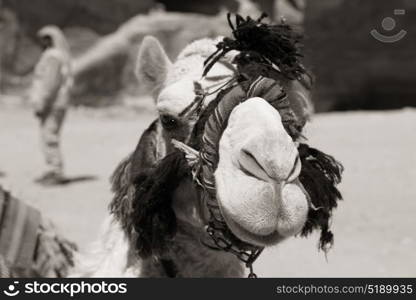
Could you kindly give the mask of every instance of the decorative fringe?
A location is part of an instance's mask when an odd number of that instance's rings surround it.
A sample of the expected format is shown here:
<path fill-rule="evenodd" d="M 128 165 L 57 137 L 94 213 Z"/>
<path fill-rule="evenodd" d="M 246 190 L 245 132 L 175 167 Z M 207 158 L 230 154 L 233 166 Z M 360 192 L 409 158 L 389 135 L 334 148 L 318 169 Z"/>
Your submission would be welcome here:
<path fill-rule="evenodd" d="M 341 180 L 341 175 L 344 169 L 342 165 L 331 156 L 320 151 L 305 144 L 301 143 L 298 148 L 299 154 L 301 159 L 302 167 L 301 172 L 299 177 L 302 184 L 309 195 L 311 202 L 311 207 L 308 215 L 308 219 L 301 233 L 304 237 L 316 229 L 321 229 L 319 248 L 326 252 L 333 244 L 333 234 L 329 229 L 329 222 L 332 215 L 332 210 L 337 207 L 337 201 L 343 198 L 336 186 Z"/>
<path fill-rule="evenodd" d="M 249 17 L 244 18 L 237 14 L 235 18 L 235 27 L 231 20 L 231 14 L 228 13 L 227 18 L 233 33 L 234 39 L 225 37 L 221 42 L 217 44 L 217 51 L 207 58 L 203 75 L 204 77 L 216 62 L 227 53 L 233 49 L 241 52 L 236 58 L 236 62 L 239 66 L 257 63 L 256 69 L 261 67 L 270 72 L 276 72 L 289 79 L 296 79 L 307 72 L 300 62 L 298 58 L 302 56 L 300 52 L 300 40 L 302 36 L 294 31 L 289 25 L 283 23 L 275 25 L 263 23 L 262 21 L 267 15 L 263 13 L 259 19 L 255 20 Z"/>
<path fill-rule="evenodd" d="M 163 159 L 153 168 L 145 171 L 138 175 L 132 180 L 135 187 L 135 193 L 133 203 L 133 210 L 131 218 L 136 235 L 136 248 L 140 257 L 145 258 L 154 255 L 159 255 L 166 251 L 168 246 L 175 234 L 177 229 L 176 216 L 172 207 L 172 203 L 174 192 L 181 182 L 186 176 L 190 176 L 190 170 L 187 164 L 184 154 L 180 151 L 174 151 Z"/>
<path fill-rule="evenodd" d="M 110 211 L 120 223 L 124 231 L 130 236 L 131 236 L 133 229 L 133 222 L 130 218 L 133 209 L 132 206 L 133 201 L 132 196 L 134 188 L 132 185 L 132 179 L 143 172 L 143 170 L 149 170 L 156 164 L 157 130 L 157 120 L 155 120 L 143 133 L 133 153 L 131 154 L 121 162 L 113 173 L 111 177 L 112 190 L 114 194 L 113 198 L 109 206 Z"/>
<path fill-rule="evenodd" d="M 131 168 L 131 155 L 130 155 L 122 161 L 121 161 L 113 173 L 110 180 L 112 186 L 113 198 L 109 206 L 110 211 L 120 223 L 125 231 L 129 234 L 131 233 L 131 223 L 129 219 L 131 213 L 132 207 L 131 209 L 132 204 L 129 198 L 129 193 L 131 174 L 130 170 Z"/>

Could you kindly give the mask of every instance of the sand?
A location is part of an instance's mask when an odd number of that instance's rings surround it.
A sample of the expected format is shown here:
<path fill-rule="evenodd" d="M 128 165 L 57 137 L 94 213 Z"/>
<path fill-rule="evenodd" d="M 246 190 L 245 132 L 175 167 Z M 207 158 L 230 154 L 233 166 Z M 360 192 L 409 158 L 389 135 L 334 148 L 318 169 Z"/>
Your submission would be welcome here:
<path fill-rule="evenodd" d="M 344 179 L 340 187 L 345 199 L 340 205 L 334 216 L 332 226 L 335 236 L 335 246 L 326 256 L 317 250 L 318 234 L 306 238 L 292 238 L 275 247 L 266 250 L 255 265 L 255 271 L 261 277 L 340 277 L 344 276 L 361 277 L 416 276 L 416 154 L 415 150 L 416 110 L 405 109 L 394 111 L 333 113 L 316 115 L 306 131 L 311 144 L 337 157 L 345 166 Z M 111 197 L 109 176 L 119 161 L 133 150 L 141 133 L 155 116 L 150 110 L 140 114 L 130 109 L 117 108 L 96 110 L 74 109 L 69 112 L 63 131 L 63 149 L 67 175 L 74 179 L 87 176 L 95 179 L 82 181 L 58 188 L 44 188 L 33 183 L 33 179 L 43 172 L 43 160 L 40 151 L 38 125 L 29 109 L 18 106 L 0 104 L 0 183 L 12 190 L 13 194 L 41 210 L 44 215 L 52 219 L 62 234 L 76 242 L 82 249 L 95 239 L 101 223 L 107 213 L 107 207 Z"/>

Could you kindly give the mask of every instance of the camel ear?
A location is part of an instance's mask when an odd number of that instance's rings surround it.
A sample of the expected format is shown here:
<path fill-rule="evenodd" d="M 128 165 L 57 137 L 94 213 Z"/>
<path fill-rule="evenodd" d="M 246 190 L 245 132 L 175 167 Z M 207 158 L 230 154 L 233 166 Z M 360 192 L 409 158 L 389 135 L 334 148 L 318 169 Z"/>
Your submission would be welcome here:
<path fill-rule="evenodd" d="M 170 68 L 172 64 L 160 42 L 154 37 L 150 36 L 146 36 L 143 40 L 139 51 L 137 60 L 136 65 L 135 73 L 140 83 L 144 84 L 147 89 L 154 95 L 158 94 Z"/>

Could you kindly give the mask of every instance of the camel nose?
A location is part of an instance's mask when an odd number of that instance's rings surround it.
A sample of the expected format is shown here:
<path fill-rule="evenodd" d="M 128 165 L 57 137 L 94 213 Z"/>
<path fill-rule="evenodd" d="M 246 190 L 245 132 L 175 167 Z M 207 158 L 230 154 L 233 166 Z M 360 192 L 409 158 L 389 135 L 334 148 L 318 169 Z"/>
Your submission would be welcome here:
<path fill-rule="evenodd" d="M 285 130 L 281 120 L 280 114 L 270 105 L 264 100 L 260 98 L 253 98 L 248 100 L 242 105 L 238 106 L 234 117 L 241 117 L 238 122 L 242 129 L 243 134 L 239 134 L 236 141 L 239 146 L 237 157 L 239 165 L 243 170 L 260 179 L 268 181 L 273 180 L 279 182 L 290 182 L 297 178 L 300 172 L 301 167 L 296 146 L 292 139 Z"/>
<path fill-rule="evenodd" d="M 298 233 L 305 221 L 308 209 L 306 197 L 298 186 L 296 180 L 300 171 L 300 164 L 296 145 L 286 131 L 283 125 L 279 112 L 266 101 L 260 98 L 251 98 L 234 108 L 229 118 L 227 126 L 222 135 L 219 147 L 219 162 L 215 175 L 217 187 L 218 199 L 227 222 L 235 232 L 239 232 L 248 239 L 252 238 L 244 235 L 244 230 L 255 235 L 266 236 L 277 232 L 280 236 L 284 237 Z"/>
<path fill-rule="evenodd" d="M 279 166 L 270 168 L 268 164 L 258 162 L 260 161 L 256 159 L 254 155 L 250 153 L 247 149 L 242 150 L 238 160 L 241 169 L 245 172 L 255 177 L 264 181 L 268 181 L 275 180 L 279 182 L 285 182 L 290 183 L 297 179 L 300 173 L 301 169 L 301 165 L 299 156 L 297 155 L 293 164 L 289 172 L 283 171 L 279 174 L 289 174 L 287 175 L 275 175 L 279 173 L 273 171 L 273 169 L 279 169 Z"/>

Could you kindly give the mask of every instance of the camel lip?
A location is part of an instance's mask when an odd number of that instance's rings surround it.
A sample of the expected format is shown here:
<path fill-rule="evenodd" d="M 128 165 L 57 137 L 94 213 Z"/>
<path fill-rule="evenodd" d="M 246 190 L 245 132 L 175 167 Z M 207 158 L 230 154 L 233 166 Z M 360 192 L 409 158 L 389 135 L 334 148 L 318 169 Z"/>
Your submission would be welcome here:
<path fill-rule="evenodd" d="M 273 228 L 271 231 L 263 233 L 255 232 L 249 230 L 244 227 L 234 220 L 226 211 L 221 202 L 218 199 L 220 210 L 227 225 L 233 233 L 237 237 L 246 242 L 259 246 L 267 246 L 274 245 L 285 239 L 285 236 L 280 234 L 277 229 L 277 227 Z M 272 185 L 272 182 L 269 181 L 265 182 L 252 175 L 249 175 L 260 182 L 264 184 L 268 184 Z"/>
<path fill-rule="evenodd" d="M 280 231 L 279 221 L 281 218 L 281 216 L 277 216 L 276 227 L 272 228 L 269 230 L 264 230 L 264 232 L 257 232 L 253 231 L 238 223 L 232 216 L 227 213 L 227 211 L 219 199 L 217 198 L 221 212 L 228 226 L 235 236 L 246 242 L 259 246 L 270 246 L 275 245 L 287 238 L 293 236 L 297 234 L 286 234 Z M 272 185 L 274 189 L 278 188 L 276 185 L 275 180 L 266 182 L 252 175 L 250 175 L 253 179 L 258 181 L 258 184 L 263 184 Z M 292 181 L 296 182 L 297 178 Z M 306 192 L 302 189 L 303 193 Z M 221 197 L 218 194 L 217 197 Z M 303 223 L 302 227 L 305 225 Z"/>
<path fill-rule="evenodd" d="M 230 228 L 233 233 L 239 238 L 244 241 L 262 247 L 276 244 L 286 238 L 283 236 L 276 230 L 268 234 L 262 235 L 263 234 L 254 233 L 246 229 L 233 220 L 224 215 L 224 217 L 226 222 Z"/>

